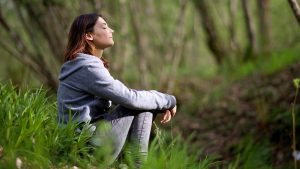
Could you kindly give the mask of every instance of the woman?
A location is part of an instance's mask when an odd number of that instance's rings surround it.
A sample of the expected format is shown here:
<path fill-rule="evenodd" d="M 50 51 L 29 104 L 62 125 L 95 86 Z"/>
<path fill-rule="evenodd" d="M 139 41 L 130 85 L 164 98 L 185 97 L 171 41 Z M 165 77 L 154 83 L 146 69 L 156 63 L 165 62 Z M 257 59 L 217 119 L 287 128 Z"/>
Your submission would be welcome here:
<path fill-rule="evenodd" d="M 108 71 L 108 63 L 102 58 L 103 50 L 114 45 L 113 31 L 99 14 L 85 14 L 77 17 L 74 21 L 70 29 L 68 43 L 65 54 L 65 62 L 62 67 L 59 78 L 60 82 L 58 92 L 58 119 L 61 124 L 71 121 L 81 123 L 90 123 L 94 124 L 103 121 L 107 122 L 112 126 L 106 131 L 98 131 L 94 133 L 91 143 L 95 146 L 101 147 L 106 137 L 111 137 L 113 144 L 112 162 L 116 159 L 120 152 L 127 138 L 137 143 L 139 149 L 139 153 L 146 156 L 147 155 L 150 132 L 152 124 L 154 112 L 164 112 L 161 123 L 167 123 L 176 112 L 176 100 L 174 96 L 158 92 L 153 90 L 149 91 L 140 91 L 128 88 L 121 82 L 113 78 Z M 110 110 L 111 103 L 118 105 L 114 110 Z M 96 125 L 91 128 L 94 131 Z"/>

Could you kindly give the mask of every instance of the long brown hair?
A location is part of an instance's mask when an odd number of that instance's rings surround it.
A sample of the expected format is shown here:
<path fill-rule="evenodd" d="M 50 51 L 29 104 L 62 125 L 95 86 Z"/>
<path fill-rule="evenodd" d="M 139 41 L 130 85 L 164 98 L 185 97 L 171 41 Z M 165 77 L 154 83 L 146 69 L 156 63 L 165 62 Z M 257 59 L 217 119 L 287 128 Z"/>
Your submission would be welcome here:
<path fill-rule="evenodd" d="M 96 13 L 93 13 L 89 14 L 84 14 L 77 17 L 73 22 L 70 29 L 68 37 L 68 43 L 65 51 L 64 58 L 64 62 L 75 59 L 77 57 L 77 53 L 84 53 L 92 55 L 92 50 L 91 46 L 88 42 L 85 37 L 86 33 L 93 32 L 93 28 L 95 25 L 99 17 L 102 17 L 102 15 Z M 101 57 L 101 59 L 103 62 L 105 67 L 107 68 L 109 67 L 108 63 L 105 59 Z"/>

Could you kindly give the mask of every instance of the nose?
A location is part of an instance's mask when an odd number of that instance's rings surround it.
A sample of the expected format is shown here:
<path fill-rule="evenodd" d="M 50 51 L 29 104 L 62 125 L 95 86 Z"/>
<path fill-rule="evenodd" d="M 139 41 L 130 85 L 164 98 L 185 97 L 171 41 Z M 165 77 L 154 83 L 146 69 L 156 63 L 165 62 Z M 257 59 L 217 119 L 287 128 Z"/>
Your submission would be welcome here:
<path fill-rule="evenodd" d="M 113 32 L 114 34 L 114 30 L 112 29 L 110 29 L 112 34 Z"/>

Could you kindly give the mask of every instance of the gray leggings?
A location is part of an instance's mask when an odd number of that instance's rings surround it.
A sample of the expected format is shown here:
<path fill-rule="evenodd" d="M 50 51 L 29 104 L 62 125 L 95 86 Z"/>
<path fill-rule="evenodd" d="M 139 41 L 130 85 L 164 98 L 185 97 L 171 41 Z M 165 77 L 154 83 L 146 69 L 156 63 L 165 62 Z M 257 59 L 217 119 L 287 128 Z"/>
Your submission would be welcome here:
<path fill-rule="evenodd" d="M 97 125 L 97 129 L 94 135 L 91 140 L 91 144 L 97 147 L 107 146 L 109 144 L 112 148 L 111 163 L 116 160 L 122 149 L 124 145 L 127 138 L 129 139 L 128 141 L 135 144 L 138 151 L 139 155 L 146 157 L 148 152 L 148 147 L 150 135 L 153 119 L 153 113 L 149 111 L 140 111 L 128 109 L 122 106 L 118 106 L 110 113 L 105 115 L 104 118 L 106 120 L 99 121 Z"/>

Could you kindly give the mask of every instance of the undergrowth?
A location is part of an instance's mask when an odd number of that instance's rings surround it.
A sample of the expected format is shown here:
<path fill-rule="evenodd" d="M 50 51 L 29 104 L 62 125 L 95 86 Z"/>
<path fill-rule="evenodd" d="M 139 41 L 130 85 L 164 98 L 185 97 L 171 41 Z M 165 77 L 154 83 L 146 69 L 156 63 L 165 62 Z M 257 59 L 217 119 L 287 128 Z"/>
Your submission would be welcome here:
<path fill-rule="evenodd" d="M 112 166 L 108 166 L 105 158 L 106 154 L 86 144 L 91 136 L 88 131 L 88 124 L 84 126 L 83 131 L 79 134 L 75 132 L 76 124 L 70 123 L 63 127 L 59 127 L 56 120 L 57 116 L 56 103 L 48 97 L 43 89 L 27 90 L 17 90 L 10 84 L 0 84 L 0 120 L 2 125 L 0 129 L 0 168 L 8 169 L 13 168 L 28 168 L 32 169 L 57 168 L 74 168 L 74 166 L 81 168 L 125 168 L 134 168 L 133 164 L 134 154 L 126 153 L 130 151 L 124 150 L 125 158 L 117 161 Z M 149 151 L 148 159 L 141 168 L 149 169 L 155 168 L 158 169 L 162 168 L 179 169 L 193 168 L 200 169 L 206 169 L 211 167 L 215 164 L 211 158 L 199 159 L 199 150 L 191 151 L 189 143 L 178 138 L 173 139 L 165 134 L 159 134 L 154 139 L 151 144 Z M 159 133 L 164 133 L 163 131 L 159 130 Z"/>

